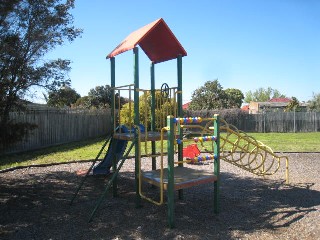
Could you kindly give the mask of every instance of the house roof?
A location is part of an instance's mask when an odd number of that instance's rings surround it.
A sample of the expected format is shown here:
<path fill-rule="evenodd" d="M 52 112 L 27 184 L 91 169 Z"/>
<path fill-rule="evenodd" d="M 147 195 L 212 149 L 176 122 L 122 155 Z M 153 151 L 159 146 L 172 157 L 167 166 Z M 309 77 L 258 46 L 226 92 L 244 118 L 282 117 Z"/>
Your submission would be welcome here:
<path fill-rule="evenodd" d="M 240 108 L 245 111 L 249 111 L 249 105 L 245 105 Z"/>
<path fill-rule="evenodd" d="M 182 105 L 182 109 L 186 110 L 186 108 L 187 110 L 190 104 L 190 102 L 188 102 Z"/>
<path fill-rule="evenodd" d="M 139 45 L 153 63 L 158 63 L 170 60 L 178 57 L 178 55 L 186 56 L 187 53 L 182 46 L 168 26 L 162 18 L 161 18 L 133 32 L 124 39 L 112 52 L 107 55 L 107 59 L 115 56 L 132 49 L 138 45 Z"/>
<path fill-rule="evenodd" d="M 269 102 L 278 102 L 287 103 L 291 101 L 291 99 L 289 98 L 273 98 L 268 101 Z"/>

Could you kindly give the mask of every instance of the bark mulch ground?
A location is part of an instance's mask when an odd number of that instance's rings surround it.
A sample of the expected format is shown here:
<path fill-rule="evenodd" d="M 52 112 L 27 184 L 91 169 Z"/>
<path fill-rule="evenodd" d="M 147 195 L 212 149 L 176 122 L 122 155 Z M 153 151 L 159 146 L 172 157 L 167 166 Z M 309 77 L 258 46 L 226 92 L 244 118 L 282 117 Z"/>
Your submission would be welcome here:
<path fill-rule="evenodd" d="M 92 222 L 88 223 L 88 218 L 108 179 L 101 177 L 90 177 L 72 206 L 68 204 L 81 178 L 75 174 L 76 170 L 87 168 L 91 163 L 74 163 L 43 167 L 31 167 L 0 173 L 0 239 L 320 239 L 320 153 L 290 153 L 290 185 L 285 185 L 283 180 L 285 172 L 281 171 L 276 175 L 264 179 L 253 175 L 227 163 L 221 162 L 221 192 L 220 201 L 221 209 L 220 214 L 213 214 L 213 186 L 208 184 L 184 190 L 184 200 L 179 200 L 176 195 L 175 211 L 176 221 L 176 227 L 172 229 L 167 228 L 167 205 L 157 206 L 143 200 L 142 208 L 135 208 L 135 195 L 133 165 L 133 160 L 127 160 L 120 174 L 118 187 L 119 197 L 113 198 L 110 193 L 102 204 Z M 156 197 L 158 189 L 144 187 Z M 209 165 L 204 167 L 213 167 Z"/>

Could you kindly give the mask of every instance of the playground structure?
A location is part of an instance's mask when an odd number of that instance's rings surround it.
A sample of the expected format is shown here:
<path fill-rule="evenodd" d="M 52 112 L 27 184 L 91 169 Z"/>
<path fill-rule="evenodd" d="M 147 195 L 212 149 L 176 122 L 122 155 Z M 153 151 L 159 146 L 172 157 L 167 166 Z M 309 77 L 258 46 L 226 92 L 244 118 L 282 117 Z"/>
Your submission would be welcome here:
<path fill-rule="evenodd" d="M 279 168 L 280 157 L 276 157 L 269 148 L 254 140 L 225 122 L 216 115 L 209 118 L 189 117 L 184 119 L 182 108 L 182 57 L 188 55 L 162 18 L 151 23 L 132 33 L 113 50 L 106 58 L 110 59 L 111 77 L 111 86 L 113 93 L 111 104 L 111 123 L 113 128 L 93 162 L 80 183 L 71 201 L 72 204 L 89 175 L 105 175 L 112 174 L 103 192 L 92 212 L 89 221 L 93 219 L 100 205 L 108 192 L 112 188 L 113 196 L 117 196 L 117 178 L 121 168 L 134 148 L 136 207 L 141 207 L 141 198 L 161 206 L 165 201 L 163 192 L 167 190 L 168 224 L 171 228 L 175 226 L 174 202 L 175 190 L 177 190 L 179 199 L 183 199 L 183 189 L 206 183 L 213 183 L 214 189 L 213 211 L 219 213 L 220 158 L 224 160 L 260 176 L 276 173 Z M 123 86 L 115 86 L 115 56 L 129 50 L 133 50 L 134 60 L 134 83 Z M 167 83 L 162 84 L 160 89 L 155 89 L 155 64 L 175 59 L 177 59 L 177 87 L 169 87 Z M 138 44 L 151 61 L 150 74 L 151 90 L 140 89 L 139 72 L 139 51 Z M 201 144 L 206 153 L 196 152 L 193 157 L 184 157 L 184 147 L 185 142 L 192 142 L 193 146 L 197 148 L 195 144 Z M 213 162 L 212 171 L 196 170 L 188 167 L 185 163 L 198 163 L 203 161 Z M 143 182 L 159 187 L 159 200 L 149 197 L 143 189 Z M 116 109 L 120 109 L 120 97 L 126 91 L 129 100 L 124 120 Z M 148 157 L 152 163 L 152 169 L 143 172 L 141 165 L 142 156 Z M 189 138 L 184 135 L 186 131 L 197 136 Z M 156 142 L 160 142 L 161 150 L 157 153 Z M 142 153 L 142 143 L 146 152 Z M 268 156 L 272 156 L 271 166 Z M 144 103 L 140 107 L 139 99 Z M 157 161 L 161 163 L 157 170 Z M 167 143 L 166 152 L 163 146 Z M 103 159 L 100 163 L 96 164 L 101 158 Z M 226 132 L 222 136 L 220 132 Z"/>
<path fill-rule="evenodd" d="M 244 132 L 240 131 L 234 126 L 223 120 L 222 119 L 220 128 L 220 132 L 224 133 L 226 134 L 221 134 L 221 142 L 220 149 L 221 153 L 220 158 L 225 161 L 243 169 L 252 173 L 259 176 L 265 176 L 272 175 L 278 172 L 280 168 L 283 161 L 285 162 L 285 175 L 286 183 L 289 184 L 289 161 L 287 156 L 279 156 L 278 154 L 274 153 L 272 149 L 261 142 L 255 139 Z"/>
<path fill-rule="evenodd" d="M 273 175 L 279 171 L 281 167 L 281 164 L 284 160 L 285 168 L 285 176 L 286 184 L 289 184 L 289 161 L 287 156 L 279 156 L 278 154 L 274 153 L 272 149 L 261 142 L 250 136 L 246 133 L 237 129 L 236 127 L 228 123 L 224 120 L 220 118 L 220 159 L 243 169 L 256 175 L 263 177 Z M 184 156 L 189 158 L 191 157 L 195 158 L 202 152 L 210 152 L 210 150 L 206 148 L 203 141 L 200 141 L 201 145 L 202 151 L 194 144 L 187 146 L 184 150 Z M 199 132 L 193 133 L 202 136 L 205 134 L 209 134 L 213 133 L 213 128 L 206 126 Z"/>

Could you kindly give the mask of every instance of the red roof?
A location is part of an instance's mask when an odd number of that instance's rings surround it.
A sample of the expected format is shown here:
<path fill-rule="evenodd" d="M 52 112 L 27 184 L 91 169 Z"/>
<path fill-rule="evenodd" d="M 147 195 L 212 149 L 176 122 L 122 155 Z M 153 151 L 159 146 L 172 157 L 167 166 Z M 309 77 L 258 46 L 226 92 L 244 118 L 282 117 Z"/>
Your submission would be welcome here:
<path fill-rule="evenodd" d="M 245 111 L 249 111 L 249 105 L 245 105 L 240 108 Z"/>
<path fill-rule="evenodd" d="M 184 104 L 183 103 L 182 108 L 183 110 L 187 110 L 190 104 L 190 102 L 188 102 Z"/>
<path fill-rule="evenodd" d="M 157 63 L 170 60 L 178 57 L 178 55 L 186 56 L 187 53 L 172 32 L 168 26 L 162 18 L 157 20 L 133 32 L 122 41 L 112 52 L 107 55 L 107 58 L 115 57 L 117 55 L 132 49 L 138 45 L 140 46 L 152 62 Z"/>
<path fill-rule="evenodd" d="M 270 102 L 279 102 L 286 103 L 291 101 L 291 99 L 287 98 L 273 98 L 268 101 Z"/>

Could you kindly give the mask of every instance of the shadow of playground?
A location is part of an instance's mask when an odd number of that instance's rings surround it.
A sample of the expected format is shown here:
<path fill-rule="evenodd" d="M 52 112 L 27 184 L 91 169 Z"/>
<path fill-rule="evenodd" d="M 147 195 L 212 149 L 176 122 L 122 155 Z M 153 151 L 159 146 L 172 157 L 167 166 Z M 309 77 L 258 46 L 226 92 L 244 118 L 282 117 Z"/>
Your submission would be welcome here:
<path fill-rule="evenodd" d="M 229 239 L 234 238 L 234 231 L 240 232 L 251 233 L 261 230 L 265 231 L 291 227 L 292 224 L 307 217 L 309 213 L 316 211 L 316 206 L 320 205 L 320 192 L 310 188 L 313 184 L 285 185 L 276 181 L 262 181 L 255 178 L 241 178 L 229 173 L 222 173 L 221 195 L 220 202 L 221 210 L 220 214 L 213 214 L 213 187 L 209 185 L 204 185 L 184 190 L 184 200 L 176 199 L 175 210 L 176 228 L 170 230 L 167 226 L 167 206 L 163 205 L 159 207 L 143 200 L 143 208 L 135 208 L 134 177 L 133 172 L 122 172 L 119 179 L 119 197 L 113 198 L 109 195 L 102 204 L 92 223 L 87 222 L 90 214 L 107 181 L 105 178 L 89 178 L 73 205 L 68 204 L 81 178 L 67 171 L 47 172 L 44 167 L 42 172 L 34 174 L 18 170 L 15 177 L 9 177 L 5 174 L 0 174 L 0 210 L 2 214 L 0 221 L 0 239 L 7 239 L 104 239 L 134 239 L 138 238 L 147 239 L 172 239 L 181 237 L 193 239 Z M 145 188 L 157 197 L 158 190 L 146 187 Z"/>

